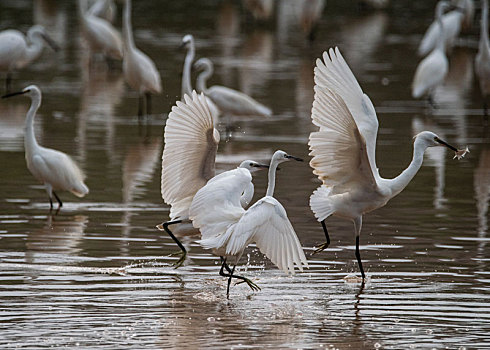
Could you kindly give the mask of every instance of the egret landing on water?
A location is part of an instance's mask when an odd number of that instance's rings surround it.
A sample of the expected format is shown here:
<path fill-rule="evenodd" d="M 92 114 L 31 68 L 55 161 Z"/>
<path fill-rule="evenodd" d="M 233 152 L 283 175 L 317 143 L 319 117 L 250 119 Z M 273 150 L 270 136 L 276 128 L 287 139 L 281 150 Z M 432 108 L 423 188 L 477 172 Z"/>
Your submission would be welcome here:
<path fill-rule="evenodd" d="M 170 205 L 170 220 L 157 226 L 160 230 L 164 230 L 180 248 L 180 252 L 173 255 L 180 255 L 179 260 L 174 264 L 176 268 L 182 265 L 187 255 L 187 250 L 176 236 L 190 236 L 199 234 L 199 230 L 195 229 L 188 217 L 189 208 L 194 196 L 209 180 L 215 176 L 215 159 L 220 138 L 219 133 L 214 127 L 214 118 L 208 106 L 204 94 L 199 95 L 194 91 L 191 97 L 184 94 L 184 102 L 179 101 L 173 106 L 166 123 L 164 135 L 165 144 L 162 157 L 161 193 L 164 202 Z M 253 196 L 253 186 L 242 195 L 242 202 L 244 206 L 248 205 Z M 252 161 L 247 161 L 242 163 L 241 167 L 249 169 L 259 169 L 262 165 Z M 169 226 L 173 227 L 171 231 Z"/>
<path fill-rule="evenodd" d="M 312 122 L 321 129 L 310 134 L 309 143 L 312 158 L 310 165 L 323 184 L 310 196 L 310 206 L 316 217 L 322 224 L 327 241 L 314 252 L 317 253 L 327 248 L 330 242 L 325 219 L 332 215 L 352 220 L 354 224 L 356 243 L 356 256 L 364 283 L 365 275 L 360 257 L 359 242 L 363 215 L 384 205 L 406 187 L 422 165 L 424 152 L 428 147 L 445 146 L 456 152 L 458 159 L 464 156 L 468 150 L 460 151 L 443 141 L 435 134 L 429 131 L 424 131 L 415 136 L 412 162 L 400 175 L 393 179 L 385 179 L 380 177 L 375 160 L 375 151 L 378 128 L 378 121 L 374 107 L 368 96 L 364 94 L 355 77 L 337 48 L 324 53 L 323 60 L 317 59 L 315 72 L 315 94 L 312 111 Z"/>
<path fill-rule="evenodd" d="M 475 57 L 475 72 L 479 81 L 480 90 L 483 100 L 484 117 L 488 118 L 487 101 L 488 95 L 490 95 L 490 45 L 488 33 L 488 15 L 489 9 L 488 0 L 483 0 L 483 5 L 481 23 L 481 27 L 479 44 L 479 48 L 476 56 Z"/>
<path fill-rule="evenodd" d="M 220 271 L 220 276 L 228 277 L 227 296 L 229 298 L 229 290 L 232 278 L 236 278 L 248 284 L 252 290 L 260 290 L 258 286 L 247 278 L 234 274 L 236 265 L 248 245 L 255 242 L 258 248 L 276 265 L 285 272 L 294 274 L 294 264 L 302 271 L 304 266 L 308 266 L 302 247 L 282 205 L 273 196 L 274 192 L 276 171 L 278 164 L 293 159 L 301 162 L 302 159 L 289 155 L 282 151 L 276 151 L 271 160 L 269 170 L 269 181 L 266 196 L 259 200 L 246 211 L 242 206 L 242 194 L 247 191 L 252 184 L 252 177 L 249 171 L 240 168 L 217 175 L 198 191 L 193 200 L 189 212 L 189 217 L 192 221 L 194 226 L 200 229 L 203 238 L 199 242 L 204 248 L 213 249 L 213 253 L 220 256 L 222 264 Z M 226 262 L 229 257 L 235 257 L 234 265 L 231 269 Z"/>
<path fill-rule="evenodd" d="M 55 51 L 59 50 L 58 46 L 48 35 L 43 27 L 39 25 L 35 25 L 28 30 L 27 37 L 19 31 L 11 29 L 2 31 L 0 33 L 0 70 L 7 71 L 6 80 L 6 93 L 10 92 L 10 88 L 12 76 L 12 72 L 17 69 L 21 69 L 29 65 L 40 56 L 45 42 Z"/>
<path fill-rule="evenodd" d="M 38 180 L 44 184 L 49 197 L 51 211 L 53 207 L 53 195 L 59 204 L 58 211 L 63 203 L 54 191 L 56 190 L 69 191 L 79 197 L 85 196 L 90 191 L 84 182 L 85 176 L 81 170 L 69 156 L 62 152 L 52 149 L 43 147 L 38 144 L 34 132 L 34 118 L 41 103 L 41 91 L 37 86 L 31 85 L 21 91 L 2 96 L 4 98 L 25 94 L 31 98 L 31 106 L 27 113 L 26 122 L 26 132 L 24 140 L 25 155 L 27 166 L 30 171 Z"/>

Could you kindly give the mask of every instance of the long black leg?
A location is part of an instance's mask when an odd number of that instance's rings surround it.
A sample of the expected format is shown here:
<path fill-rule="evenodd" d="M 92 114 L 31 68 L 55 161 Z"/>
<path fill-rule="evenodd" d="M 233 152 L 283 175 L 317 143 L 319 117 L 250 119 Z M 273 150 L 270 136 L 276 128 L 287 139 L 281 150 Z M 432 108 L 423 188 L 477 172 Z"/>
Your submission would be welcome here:
<path fill-rule="evenodd" d="M 56 199 L 57 200 L 59 205 L 58 208 L 59 210 L 63 205 L 63 204 L 61 200 L 55 192 L 53 190 L 53 194 Z"/>
<path fill-rule="evenodd" d="M 146 113 L 147 119 L 151 114 L 151 95 L 148 91 L 146 94 L 145 92 L 146 100 Z"/>
<path fill-rule="evenodd" d="M 174 264 L 174 268 L 177 268 L 181 266 L 185 260 L 187 254 L 187 250 L 174 234 L 170 231 L 169 226 L 172 225 L 182 223 L 182 220 L 176 220 L 172 221 L 168 221 L 156 226 L 160 230 L 164 230 L 173 240 L 179 247 L 181 250 L 181 252 L 175 253 L 171 255 L 181 255 L 181 258 Z"/>
<path fill-rule="evenodd" d="M 49 197 L 50 205 L 50 213 L 52 211 L 53 207 L 53 202 L 51 197 Z"/>
<path fill-rule="evenodd" d="M 140 120 L 140 119 L 143 115 L 143 96 L 139 95 L 138 100 L 138 120 Z"/>
<path fill-rule="evenodd" d="M 235 272 L 236 264 L 230 271 L 230 269 L 226 262 L 226 258 L 220 257 L 222 263 L 221 267 L 220 272 L 219 271 L 220 276 L 226 277 L 228 278 L 227 293 L 227 299 L 229 299 L 229 291 L 231 283 L 232 278 L 236 278 L 242 281 L 238 283 L 242 283 L 245 282 L 253 291 L 257 291 L 261 289 L 253 282 L 247 278 L 242 276 L 234 275 L 234 270 Z M 225 268 L 229 272 L 227 273 L 223 272 Z"/>
<path fill-rule="evenodd" d="M 9 72 L 7 72 L 6 81 L 6 93 L 10 93 L 11 84 L 12 76 L 11 78 L 11 73 Z"/>
<path fill-rule="evenodd" d="M 360 237 L 358 236 L 356 236 L 356 251 L 355 253 L 357 260 L 361 273 L 362 278 L 364 284 L 365 276 L 364 270 L 363 268 L 361 259 L 360 254 L 359 247 L 359 243 Z"/>
<path fill-rule="evenodd" d="M 312 254 L 313 255 L 318 253 L 324 250 L 329 247 L 330 241 L 330 240 L 327 228 L 325 222 L 325 220 L 322 220 L 321 223 L 326 239 L 326 242 L 320 245 Z"/>

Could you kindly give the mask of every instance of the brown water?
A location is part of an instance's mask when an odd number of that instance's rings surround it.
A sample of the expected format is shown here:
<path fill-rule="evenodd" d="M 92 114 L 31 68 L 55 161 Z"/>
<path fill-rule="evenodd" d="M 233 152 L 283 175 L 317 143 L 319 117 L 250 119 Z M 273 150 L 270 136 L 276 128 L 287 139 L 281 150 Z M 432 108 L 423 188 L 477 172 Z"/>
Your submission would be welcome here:
<path fill-rule="evenodd" d="M 473 74 L 473 61 L 478 39 L 478 27 L 463 35 L 450 59 L 450 72 L 446 82 L 436 93 L 437 110 L 410 98 L 410 83 L 419 59 L 415 55 L 417 44 L 433 16 L 433 1 L 398 1 L 385 12 L 359 11 L 355 1 L 328 0 L 313 43 L 306 41 L 293 0 L 276 2 L 273 18 L 257 24 L 238 1 L 133 1 L 133 23 L 137 45 L 154 59 L 163 79 L 164 93 L 155 99 L 149 128 L 137 128 L 137 94 L 125 87 L 119 68 L 109 72 L 104 62 L 99 62 L 88 72 L 86 52 L 81 45 L 75 4 L 69 1 L 0 1 L 0 26 L 26 31 L 32 22 L 44 24 L 63 49 L 57 53 L 46 50 L 33 66 L 13 76 L 15 90 L 34 82 L 42 88 L 44 100 L 35 122 L 39 143 L 72 154 L 88 175 L 89 195 L 82 200 L 63 192 L 64 205 L 59 215 L 49 216 L 49 205 L 44 190 L 26 169 L 23 151 L 23 124 L 29 101 L 21 97 L 0 103 L 0 348 L 37 349 L 43 347 L 125 349 L 267 348 L 386 349 L 428 348 L 473 349 L 490 348 L 490 259 L 488 230 L 490 185 L 490 135 L 481 118 L 481 101 Z M 253 294 L 244 284 L 232 286 L 230 300 L 225 300 L 226 281 L 220 276 L 218 259 L 189 239 L 185 243 L 191 254 L 185 267 L 172 269 L 174 243 L 154 227 L 168 218 L 168 207 L 162 203 L 159 186 L 162 133 L 168 111 L 180 93 L 180 80 L 184 54 L 177 49 L 184 34 L 195 34 L 198 55 L 212 58 L 217 69 L 212 81 L 245 91 L 274 110 L 272 119 L 236 119 L 234 139 L 219 144 L 218 169 L 230 169 L 245 158 L 266 161 L 277 148 L 308 159 L 307 138 L 313 127 L 310 121 L 314 61 L 326 49 L 337 44 L 377 108 L 380 125 L 376 159 L 383 177 L 393 177 L 406 167 L 411 157 L 413 135 L 428 128 L 459 147 L 468 144 L 472 153 L 459 162 L 443 149 L 429 149 L 423 166 L 410 185 L 385 207 L 365 216 L 360 248 L 369 279 L 364 289 L 344 278 L 359 271 L 354 256 L 354 239 L 352 223 L 332 218 L 327 221 L 333 243 L 324 253 L 311 257 L 312 248 L 324 240 L 323 233 L 308 207 L 308 198 L 318 183 L 307 163 L 286 163 L 278 174 L 276 196 L 285 207 L 311 262 L 309 271 L 288 278 L 253 247 L 247 250 L 238 269 L 263 289 Z M 265 193 L 266 173 L 255 176 L 256 199 Z"/>

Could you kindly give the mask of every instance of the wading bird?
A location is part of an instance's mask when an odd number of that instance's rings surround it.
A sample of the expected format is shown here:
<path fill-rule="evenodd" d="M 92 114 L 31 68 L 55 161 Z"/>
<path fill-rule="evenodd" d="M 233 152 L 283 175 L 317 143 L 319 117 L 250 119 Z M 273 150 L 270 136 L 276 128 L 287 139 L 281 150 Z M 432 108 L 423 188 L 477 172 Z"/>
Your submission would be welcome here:
<path fill-rule="evenodd" d="M 162 89 L 161 84 L 161 77 L 152 60 L 135 46 L 133 38 L 131 19 L 131 0 L 125 0 L 123 15 L 123 28 L 124 48 L 123 71 L 125 79 L 129 85 L 139 93 L 138 115 L 140 118 L 143 114 L 143 96 L 146 96 L 146 106 L 145 111 L 147 116 L 151 114 L 151 94 L 160 94 Z"/>
<path fill-rule="evenodd" d="M 215 160 L 220 136 L 218 131 L 214 128 L 213 117 L 203 94 L 199 95 L 194 91 L 191 97 L 184 94 L 184 102 L 178 101 L 169 114 L 165 128 L 164 136 L 165 144 L 162 156 L 161 192 L 164 202 L 170 205 L 170 220 L 157 226 L 160 230 L 164 230 L 173 240 L 182 250 L 176 254 L 181 256 L 174 266 L 179 267 L 185 261 L 187 250 L 176 236 L 190 236 L 199 234 L 199 230 L 195 229 L 188 217 L 189 208 L 194 196 L 209 180 L 215 176 Z M 248 205 L 253 196 L 253 186 L 243 193 L 242 203 L 244 206 Z M 251 161 L 245 161 L 239 166 L 250 170 L 262 167 L 259 163 Z M 168 227 L 172 225 L 172 230 Z"/>
<path fill-rule="evenodd" d="M 88 10 L 88 14 L 102 18 L 111 23 L 114 23 L 115 16 L 117 11 L 115 3 L 111 0 L 97 0 Z"/>
<path fill-rule="evenodd" d="M 58 46 L 48 35 L 43 27 L 39 25 L 35 25 L 29 29 L 26 36 L 19 31 L 11 29 L 2 31 L 0 33 L 0 70 L 7 72 L 6 79 L 6 92 L 10 92 L 10 88 L 12 76 L 12 72 L 15 70 L 24 68 L 30 64 L 40 56 L 45 42 L 54 50 L 58 51 Z"/>
<path fill-rule="evenodd" d="M 439 39 L 435 47 L 430 54 L 421 61 L 417 67 L 412 85 L 412 98 L 419 98 L 427 93 L 429 102 L 433 107 L 433 102 L 432 95 L 435 88 L 443 83 L 448 71 L 448 60 L 445 53 L 445 46 L 443 24 L 441 18 L 444 11 L 448 6 L 447 1 L 439 1 L 436 7 L 436 14 L 437 22 L 440 28 L 439 35 Z"/>
<path fill-rule="evenodd" d="M 312 158 L 310 165 L 323 184 L 310 196 L 310 206 L 317 219 L 322 225 L 327 241 L 314 252 L 319 252 L 327 248 L 330 242 L 325 219 L 332 215 L 352 220 L 354 224 L 356 243 L 356 256 L 364 283 L 365 276 L 359 250 L 359 242 L 363 215 L 384 205 L 406 187 L 422 165 L 424 152 L 428 147 L 445 146 L 455 151 L 459 159 L 469 150 L 459 151 L 442 140 L 432 132 L 424 131 L 415 136 L 412 162 L 401 174 L 393 179 L 385 179 L 380 177 L 375 160 L 375 151 L 378 128 L 378 121 L 374 107 L 368 96 L 364 94 L 355 77 L 338 49 L 323 53 L 323 60 L 317 59 L 315 70 L 315 95 L 312 111 L 312 123 L 319 127 L 319 131 L 310 133 L 309 144 Z"/>
<path fill-rule="evenodd" d="M 294 264 L 302 271 L 304 266 L 308 266 L 302 247 L 282 205 L 273 197 L 275 186 L 276 171 L 278 164 L 293 159 L 299 161 L 303 160 L 279 150 L 275 152 L 270 162 L 268 186 L 265 197 L 259 200 L 246 211 L 243 207 L 241 201 L 242 194 L 252 185 L 252 177 L 249 171 L 240 168 L 220 174 L 213 178 L 195 194 L 189 212 L 189 216 L 194 226 L 201 231 L 202 238 L 199 242 L 204 248 L 213 249 L 214 254 L 220 256 L 222 264 L 220 271 L 220 275 L 228 278 L 227 297 L 229 297 L 229 290 L 232 277 L 247 283 L 252 290 L 260 289 L 257 285 L 245 277 L 234 274 L 235 268 L 246 247 L 252 243 L 256 243 L 257 247 L 276 265 L 285 272 L 294 274 Z M 234 266 L 230 269 L 226 262 L 229 257 L 235 257 Z"/>
<path fill-rule="evenodd" d="M 40 146 L 37 142 L 34 131 L 34 118 L 41 103 L 41 91 L 36 85 L 30 85 L 21 91 L 1 96 L 4 98 L 25 94 L 31 98 L 31 106 L 27 113 L 24 143 L 27 167 L 34 177 L 44 184 L 46 190 L 49 197 L 50 205 L 51 210 L 53 207 L 53 195 L 59 204 L 58 211 L 63 204 L 61 200 L 55 192 L 55 190 L 69 191 L 79 197 L 85 196 L 89 191 L 88 187 L 84 184 L 85 175 L 72 159 L 65 153 L 52 149 Z"/>
<path fill-rule="evenodd" d="M 479 44 L 479 48 L 477 54 L 475 58 L 475 71 L 477 76 L 479 80 L 480 91 L 483 99 L 483 104 L 484 114 L 487 118 L 488 114 L 487 107 L 487 98 L 490 93 L 490 45 L 488 33 L 488 13 L 489 9 L 488 0 L 483 0 L 483 6 L 482 13 L 480 37 Z"/>

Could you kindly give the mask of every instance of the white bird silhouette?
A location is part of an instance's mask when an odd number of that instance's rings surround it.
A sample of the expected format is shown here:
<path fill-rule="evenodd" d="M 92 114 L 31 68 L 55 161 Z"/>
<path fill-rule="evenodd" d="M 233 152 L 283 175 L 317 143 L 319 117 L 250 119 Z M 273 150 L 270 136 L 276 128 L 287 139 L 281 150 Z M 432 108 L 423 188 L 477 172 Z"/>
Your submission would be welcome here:
<path fill-rule="evenodd" d="M 131 19 L 131 0 L 125 0 L 124 6 L 123 17 L 124 56 L 123 63 L 123 70 L 125 79 L 129 85 L 139 93 L 139 102 L 138 115 L 140 118 L 143 114 L 143 96 L 146 96 L 146 114 L 151 115 L 151 94 L 160 94 L 162 89 L 161 84 L 161 77 L 152 60 L 135 46 L 133 38 Z"/>
<path fill-rule="evenodd" d="M 302 161 L 302 159 L 289 155 L 282 151 L 276 151 L 271 160 L 269 170 L 269 181 L 266 196 L 259 200 L 246 211 L 241 204 L 241 196 L 252 184 L 252 177 L 249 171 L 240 168 L 223 173 L 213 178 L 203 187 L 195 195 L 189 210 L 189 217 L 195 227 L 200 229 L 203 238 L 199 242 L 204 248 L 213 249 L 213 253 L 221 257 L 222 263 L 220 275 L 228 278 L 227 298 L 229 295 L 229 289 L 232 278 L 237 278 L 248 284 L 252 290 L 258 290 L 258 286 L 245 277 L 234 275 L 235 268 L 246 247 L 251 243 L 256 243 L 258 248 L 276 265 L 285 272 L 294 274 L 294 264 L 301 270 L 308 265 L 298 238 L 283 206 L 273 196 L 274 192 L 276 171 L 278 164 L 291 159 Z M 226 262 L 227 257 L 236 257 L 234 266 L 231 270 Z M 228 273 L 223 272 L 226 267 Z"/>
<path fill-rule="evenodd" d="M 26 133 L 24 141 L 26 163 L 28 168 L 35 178 L 44 184 L 50 201 L 50 209 L 54 208 L 52 199 L 53 195 L 59 203 L 58 210 L 60 209 L 63 203 L 54 191 L 56 190 L 69 191 L 79 197 L 85 196 L 90 191 L 84 182 L 85 176 L 81 170 L 71 158 L 65 153 L 52 149 L 40 146 L 37 142 L 34 131 L 34 118 L 41 103 L 41 91 L 36 85 L 30 85 L 21 91 L 1 96 L 4 98 L 25 94 L 31 98 L 31 106 L 27 113 L 26 122 Z"/>
<path fill-rule="evenodd" d="M 97 0 L 88 10 L 88 14 L 102 18 L 111 23 L 114 23 L 115 16 L 117 11 L 115 3 L 111 0 Z"/>
<path fill-rule="evenodd" d="M 0 70 L 7 71 L 6 82 L 6 91 L 9 92 L 12 78 L 12 73 L 14 70 L 21 69 L 29 65 L 40 56 L 45 42 L 56 51 L 58 50 L 58 46 L 49 36 L 44 28 L 38 24 L 29 29 L 26 36 L 18 30 L 9 29 L 0 32 Z"/>
<path fill-rule="evenodd" d="M 486 99 L 490 93 L 490 45 L 488 33 L 488 14 L 489 10 L 488 6 L 488 0 L 483 0 L 483 6 L 482 13 L 480 37 L 479 44 L 479 48 L 477 54 L 475 58 L 475 71 L 477 76 L 479 80 L 480 91 L 483 98 L 483 103 L 484 115 L 487 116 L 487 103 Z"/>
<path fill-rule="evenodd" d="M 378 121 L 374 107 L 368 96 L 364 94 L 355 77 L 337 48 L 324 53 L 323 60 L 317 59 L 315 71 L 315 97 L 312 110 L 312 122 L 321 129 L 316 132 L 312 132 L 309 138 L 310 154 L 313 158 L 310 165 L 323 183 L 310 197 L 310 206 L 316 217 L 322 224 L 327 241 L 314 252 L 319 252 L 328 247 L 330 241 L 325 223 L 326 218 L 333 215 L 352 220 L 354 224 L 356 241 L 356 256 L 363 280 L 365 276 L 359 250 L 359 242 L 363 215 L 384 205 L 406 187 L 422 165 L 424 152 L 428 147 L 445 146 L 457 152 L 458 159 L 466 154 L 449 145 L 432 132 L 424 131 L 415 136 L 413 158 L 410 164 L 400 175 L 393 179 L 385 179 L 380 177 L 375 160 L 375 151 L 378 126 Z"/>
<path fill-rule="evenodd" d="M 219 132 L 214 128 L 213 117 L 203 94 L 198 95 L 194 90 L 192 96 L 184 95 L 184 102 L 178 101 L 169 114 L 165 128 L 164 136 L 165 144 L 162 156 L 161 192 L 164 202 L 170 205 L 170 220 L 157 226 L 160 230 L 164 230 L 182 250 L 175 255 L 180 255 L 180 259 L 174 264 L 176 268 L 182 265 L 188 252 L 176 236 L 186 236 L 199 234 L 199 230 L 195 229 L 188 218 L 190 205 L 196 192 L 205 185 L 207 181 L 215 176 L 215 161 L 218 145 L 220 139 Z M 243 193 L 242 200 L 243 206 L 247 206 L 253 197 L 253 186 Z M 245 161 L 239 167 L 250 169 L 264 167 L 259 163 L 252 161 Z M 176 225 L 171 231 L 168 226 Z"/>

